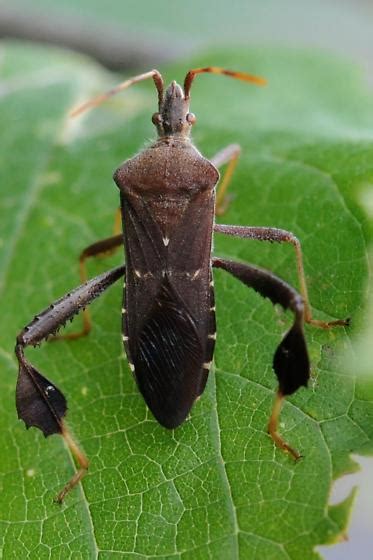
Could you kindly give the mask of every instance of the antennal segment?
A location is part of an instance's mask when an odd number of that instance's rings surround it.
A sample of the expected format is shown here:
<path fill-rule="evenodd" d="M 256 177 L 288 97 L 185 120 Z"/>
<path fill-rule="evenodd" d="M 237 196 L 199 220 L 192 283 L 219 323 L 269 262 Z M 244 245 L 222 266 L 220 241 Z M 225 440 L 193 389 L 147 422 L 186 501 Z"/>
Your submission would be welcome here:
<path fill-rule="evenodd" d="M 111 97 L 134 84 L 145 80 L 149 78 L 153 78 L 158 94 L 158 101 L 159 106 L 163 100 L 163 96 L 164 84 L 162 76 L 159 71 L 154 69 L 150 71 L 133 77 L 119 84 L 110 90 L 87 101 L 71 111 L 70 116 L 75 117 L 88 110 L 101 104 Z"/>
<path fill-rule="evenodd" d="M 220 74 L 228 76 L 239 80 L 253 83 L 262 86 L 267 84 L 267 82 L 264 78 L 252 75 L 247 73 L 241 72 L 237 72 L 225 69 L 219 67 L 209 66 L 211 67 L 199 68 L 190 70 L 187 74 L 184 81 L 184 91 L 185 99 L 188 99 L 190 96 L 190 91 L 192 83 L 194 79 L 197 74 L 206 73 Z"/>

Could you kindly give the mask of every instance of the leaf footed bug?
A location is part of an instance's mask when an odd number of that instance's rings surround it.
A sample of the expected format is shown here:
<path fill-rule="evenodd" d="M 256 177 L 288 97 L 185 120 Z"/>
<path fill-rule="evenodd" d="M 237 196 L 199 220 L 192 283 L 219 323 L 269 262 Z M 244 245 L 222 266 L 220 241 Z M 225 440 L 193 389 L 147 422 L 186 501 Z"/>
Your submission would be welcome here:
<path fill-rule="evenodd" d="M 87 247 L 80 255 L 80 272 L 83 283 L 36 316 L 17 336 L 16 353 L 19 365 L 16 399 L 18 415 L 28 427 L 36 425 L 46 436 L 57 433 L 61 434 L 77 460 L 79 469 L 58 495 L 57 501 L 62 502 L 67 492 L 79 482 L 88 469 L 88 461 L 69 431 L 64 420 L 67 404 L 62 392 L 31 365 L 24 356 L 25 347 L 38 344 L 57 332 L 74 315 L 83 310 L 84 326 L 82 331 L 61 338 L 77 338 L 90 332 L 90 319 L 85 307 L 119 279 L 126 276 L 122 314 L 123 341 L 130 367 L 146 403 L 159 423 L 167 428 L 176 428 L 186 419 L 195 400 L 203 393 L 212 361 L 216 336 L 214 292 L 212 268 L 221 268 L 270 301 L 294 312 L 294 321 L 275 352 L 273 364 L 279 385 L 267 429 L 276 444 L 296 459 L 301 456 L 278 433 L 279 418 L 283 399 L 308 383 L 310 367 L 303 329 L 305 322 L 324 328 L 348 324 L 343 319 L 328 323 L 312 319 L 303 267 L 301 247 L 297 238 L 290 232 L 269 227 L 251 227 L 214 224 L 214 214 L 224 209 L 226 190 L 240 151 L 238 146 L 228 146 L 209 161 L 200 154 L 190 140 L 190 131 L 196 117 L 189 111 L 190 89 L 196 75 L 206 72 L 225 75 L 260 85 L 266 83 L 263 79 L 244 73 L 234 72 L 216 67 L 192 69 L 186 75 L 183 89 L 174 80 L 165 91 L 162 76 L 155 70 L 133 77 L 106 93 L 80 106 L 73 115 L 98 105 L 114 94 L 142 80 L 152 78 L 157 89 L 159 109 L 151 118 L 158 131 L 158 139 L 150 146 L 122 164 L 115 172 L 114 179 L 120 191 L 122 234 L 118 218 L 115 235 Z M 300 288 L 300 294 L 285 282 L 270 272 L 251 265 L 211 256 L 213 232 L 243 238 L 292 244 L 295 250 Z M 125 264 L 89 280 L 86 274 L 85 262 L 87 258 L 112 251 L 124 244 Z M 228 167 L 215 198 L 215 188 L 219 178 L 217 168 L 226 163 Z"/>

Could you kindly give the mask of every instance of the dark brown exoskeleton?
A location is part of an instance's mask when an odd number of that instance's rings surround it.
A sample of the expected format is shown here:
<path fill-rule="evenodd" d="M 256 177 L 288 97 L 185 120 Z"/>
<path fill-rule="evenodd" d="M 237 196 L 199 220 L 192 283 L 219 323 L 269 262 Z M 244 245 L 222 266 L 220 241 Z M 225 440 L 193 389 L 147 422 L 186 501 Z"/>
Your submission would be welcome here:
<path fill-rule="evenodd" d="M 125 292 L 122 312 L 123 322 L 123 340 L 130 367 L 145 401 L 159 423 L 167 428 L 176 428 L 185 420 L 195 401 L 204 391 L 212 361 L 216 336 L 213 267 L 223 269 L 263 296 L 293 312 L 295 321 L 275 351 L 273 366 L 279 382 L 279 387 L 267 429 L 276 444 L 297 459 L 300 455 L 282 439 L 277 430 L 280 411 L 284 397 L 307 385 L 310 368 L 303 328 L 305 322 L 324 328 L 348 323 L 344 321 L 323 322 L 312 319 L 308 298 L 299 241 L 292 233 L 275 228 L 220 225 L 214 223 L 215 211 L 221 213 L 225 205 L 225 192 L 240 151 L 239 145 L 228 146 L 209 161 L 200 154 L 190 140 L 190 131 L 196 117 L 189 111 L 190 89 L 194 77 L 201 72 L 211 72 L 261 84 L 265 81 L 248 74 L 209 67 L 191 70 L 187 73 L 183 89 L 174 81 L 164 92 L 162 76 L 155 70 L 135 77 L 77 109 L 74 114 L 96 105 L 125 88 L 144 79 L 153 78 L 158 92 L 159 110 L 152 118 L 159 136 L 155 143 L 119 167 L 113 177 L 120 190 L 122 233 L 117 219 L 116 235 L 93 244 L 83 251 L 80 258 L 82 285 L 59 300 L 37 316 L 17 337 L 16 353 L 19 361 L 19 376 L 17 386 L 17 411 L 28 427 L 36 426 L 47 436 L 54 433 L 62 434 L 81 467 L 59 494 L 56 501 L 61 502 L 66 494 L 84 475 L 88 467 L 88 460 L 71 435 L 63 419 L 67 410 L 66 400 L 58 388 L 39 373 L 24 357 L 24 347 L 37 344 L 53 334 L 80 310 L 84 310 L 84 327 L 82 331 L 63 338 L 77 338 L 90 332 L 90 320 L 86 306 L 117 280 L 125 274 Z M 301 295 L 285 282 L 271 273 L 254 266 L 211 256 L 213 232 L 244 238 L 292 243 L 296 252 Z M 112 251 L 124 243 L 126 264 L 87 281 L 85 262 L 87 258 Z M 217 168 L 225 163 L 229 163 L 216 198 L 215 189 L 219 179 Z"/>

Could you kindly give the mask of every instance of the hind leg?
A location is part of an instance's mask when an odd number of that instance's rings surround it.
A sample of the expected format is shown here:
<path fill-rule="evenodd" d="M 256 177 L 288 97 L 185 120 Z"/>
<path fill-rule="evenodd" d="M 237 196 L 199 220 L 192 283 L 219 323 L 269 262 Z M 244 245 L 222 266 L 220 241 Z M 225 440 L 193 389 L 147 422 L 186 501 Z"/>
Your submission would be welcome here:
<path fill-rule="evenodd" d="M 98 276 L 90 280 L 62 297 L 36 316 L 20 333 L 17 337 L 15 352 L 19 363 L 19 370 L 16 393 L 16 405 L 19 418 L 23 420 L 28 428 L 34 426 L 40 429 L 46 437 L 53 434 L 60 434 L 78 463 L 79 469 L 56 497 L 56 501 L 61 503 L 66 495 L 83 477 L 87 472 L 89 461 L 69 430 L 64 420 L 67 409 L 67 402 L 62 392 L 51 382 L 46 378 L 25 358 L 24 351 L 27 346 L 35 346 L 55 333 L 70 319 L 88 305 L 121 277 L 125 274 L 125 267 L 121 266 Z"/>

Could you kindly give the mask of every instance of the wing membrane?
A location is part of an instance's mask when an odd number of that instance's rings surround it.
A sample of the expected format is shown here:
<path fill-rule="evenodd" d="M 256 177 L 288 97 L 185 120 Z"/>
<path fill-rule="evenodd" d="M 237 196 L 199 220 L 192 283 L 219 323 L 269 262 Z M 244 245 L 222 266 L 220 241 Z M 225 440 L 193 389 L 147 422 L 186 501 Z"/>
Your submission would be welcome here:
<path fill-rule="evenodd" d="M 156 297 L 151 311 L 139 335 L 136 349 L 133 358 L 137 382 L 146 402 L 156 418 L 164 427 L 173 428 L 179 425 L 186 417 L 194 401 L 199 393 L 204 355 L 203 349 L 192 317 L 166 276 Z"/>

